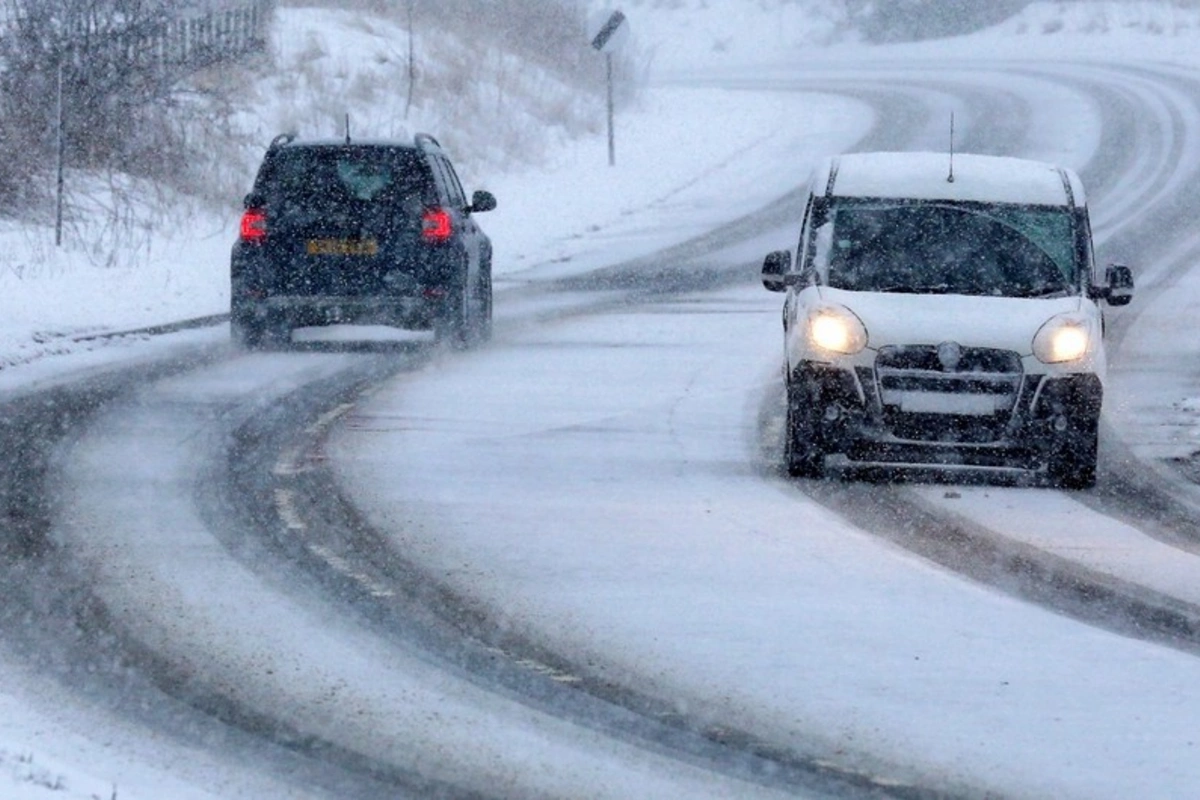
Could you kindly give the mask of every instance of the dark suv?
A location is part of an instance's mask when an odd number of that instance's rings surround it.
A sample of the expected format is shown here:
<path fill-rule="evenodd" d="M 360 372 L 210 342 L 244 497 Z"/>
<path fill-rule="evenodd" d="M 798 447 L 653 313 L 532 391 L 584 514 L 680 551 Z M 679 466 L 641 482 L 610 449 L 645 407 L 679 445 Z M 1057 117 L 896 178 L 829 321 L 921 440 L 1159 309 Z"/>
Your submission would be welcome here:
<path fill-rule="evenodd" d="M 491 193 L 476 190 L 469 203 L 449 159 L 433 137 L 419 133 L 412 142 L 299 141 L 287 133 L 271 142 L 249 195 L 231 258 L 231 330 L 234 341 L 251 348 L 288 343 L 293 328 L 337 323 L 386 325 L 434 332 L 437 339 L 461 347 L 489 338 L 492 314 L 491 243 L 472 217 L 497 205 Z"/>

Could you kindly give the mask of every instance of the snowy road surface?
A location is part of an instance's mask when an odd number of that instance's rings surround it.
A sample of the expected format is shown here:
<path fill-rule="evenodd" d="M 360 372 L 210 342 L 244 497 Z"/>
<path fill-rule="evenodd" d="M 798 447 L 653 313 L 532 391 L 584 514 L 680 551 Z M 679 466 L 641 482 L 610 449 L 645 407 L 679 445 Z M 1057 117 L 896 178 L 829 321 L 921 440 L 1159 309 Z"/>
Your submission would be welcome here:
<path fill-rule="evenodd" d="M 883 794 L 1042 797 L 1188 796 L 1200 782 L 1197 641 L 1125 635 L 1116 612 L 1085 623 L 1051 586 L 1040 599 L 993 578 L 972 581 L 981 564 L 925 557 L 914 541 L 959 525 L 992 542 L 1174 604 L 1196 620 L 1200 502 L 1177 466 L 1195 447 L 1185 421 L 1198 376 L 1189 324 L 1200 244 L 1186 226 L 1198 201 L 1198 80 L 1189 69 L 1143 65 L 935 60 L 933 45 L 914 58 L 868 64 L 861 57 L 810 67 L 696 75 L 663 92 L 690 98 L 746 95 L 776 132 L 712 155 L 711 170 L 561 240 L 531 247 L 498 274 L 496 342 L 474 353 L 434 353 L 421 344 L 323 347 L 209 359 L 107 401 L 53 453 L 48 514 L 56 556 L 100 609 L 110 647 L 145 705 L 170 697 L 184 723 L 162 724 L 161 773 L 195 746 L 206 759 L 240 764 L 213 787 L 183 771 L 196 796 L 291 796 L 667 797 Z M 1113 370 L 1098 491 L 1074 495 L 1030 487 L 848 486 L 783 479 L 775 462 L 779 424 L 779 301 L 756 284 L 761 256 L 795 237 L 796 188 L 817 156 L 845 148 L 943 149 L 953 108 L 963 148 L 1044 158 L 1080 169 L 1088 186 L 1101 256 L 1133 260 L 1140 283 L 1135 307 L 1112 315 Z M 464 615 L 410 627 L 395 608 L 421 608 L 431 597 Z M 239 738 L 203 731 L 217 719 L 262 751 L 261 775 L 237 759 Z M 1133 497 L 1125 487 L 1153 475 L 1164 505 Z M 897 511 L 856 526 L 863 505 Z M 437 645 L 459 629 L 474 638 L 464 645 Z M 310 777 L 285 777 L 297 761 Z M 746 206 L 730 214 L 733 190 Z"/>
<path fill-rule="evenodd" d="M 454 591 L 492 609 L 498 624 L 546 638 L 552 649 L 608 679 L 675 702 L 696 717 L 753 732 L 773 743 L 844 762 L 860 757 L 874 774 L 924 786 L 1022 796 L 1128 797 L 1182 795 L 1200 782 L 1190 685 L 1200 677 L 1195 656 L 1090 628 L 935 569 L 906 550 L 851 527 L 762 462 L 756 427 L 761 405 L 778 401 L 777 302 L 752 286 L 612 311 L 520 333 L 430 374 L 399 379 L 353 411 L 331 445 L 348 494 L 380 529 Z M 1079 140 L 1079 149 L 1052 154 L 1089 175 L 1098 236 L 1150 256 L 1164 246 L 1152 218 L 1179 198 L 1197 162 L 1184 143 L 1198 131 L 1190 80 L 1133 71 L 1060 68 L 1058 95 L 1076 108 L 1094 85 L 1125 99 Z M 1196 606 L 1197 548 L 1164 543 L 1063 493 L 1029 488 L 923 486 L 908 491 L 945 518 L 965 518 L 1005 539 Z M 1035 149 L 1038 132 L 1061 131 L 1063 105 L 1041 87 L 1019 98 L 1027 116 L 1015 142 L 978 123 L 967 134 L 988 152 Z M 1115 382 L 1146 404 L 1163 403 L 1171 386 L 1136 381 L 1123 366 L 1142 362 L 1132 333 L 1115 359 Z M 1188 304 L 1157 288 L 1163 280 L 1186 281 L 1187 260 L 1150 261 L 1140 272 L 1146 303 Z M 988 86 L 1019 93 L 1022 84 L 962 67 L 952 72 L 979 109 L 992 101 Z M 1173 373 L 1191 381 L 1180 350 L 1169 350 Z M 1107 435 L 1121 436 L 1130 422 L 1118 407 Z M 1141 346 L 1149 353 L 1167 350 L 1161 337 Z M 1047 135 L 1042 146 L 1061 145 L 1071 137 Z M 906 72 L 897 82 L 921 82 Z"/>

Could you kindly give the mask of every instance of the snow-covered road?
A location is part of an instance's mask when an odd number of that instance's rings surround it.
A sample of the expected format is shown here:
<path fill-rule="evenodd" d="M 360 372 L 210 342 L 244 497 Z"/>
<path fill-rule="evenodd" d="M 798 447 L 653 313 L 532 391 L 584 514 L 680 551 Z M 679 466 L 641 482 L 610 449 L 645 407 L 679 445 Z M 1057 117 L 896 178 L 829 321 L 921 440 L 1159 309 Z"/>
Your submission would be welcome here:
<path fill-rule="evenodd" d="M 897 518 L 892 531 L 858 531 L 820 503 L 822 492 L 791 485 L 761 461 L 759 412 L 778 401 L 777 300 L 750 286 L 610 311 L 502 337 L 493 348 L 392 383 L 355 410 L 331 444 L 346 493 L 402 551 L 459 594 L 492 609 L 496 625 L 515 628 L 597 676 L 673 702 L 694 718 L 747 731 L 775 744 L 929 788 L 1019 796 L 1087 797 L 1178 796 L 1200 784 L 1194 732 L 1200 710 L 1189 688 L 1200 676 L 1195 656 L 1096 629 L 937 569 L 897 544 L 909 519 Z M 922 73 L 857 66 L 858 76 L 835 75 L 833 84 L 857 95 L 856 85 L 931 84 L 944 93 L 963 92 L 958 109 L 986 108 L 1000 86 L 1029 117 L 1001 132 L 968 115 L 965 135 L 978 149 L 1040 153 L 1081 168 L 1100 189 L 1091 196 L 1100 242 L 1118 239 L 1149 259 L 1183 236 L 1167 226 L 1196 170 L 1197 113 L 1190 79 L 1143 70 L 1058 65 L 1016 82 L 1004 72 L 960 63 Z M 1196 548 L 1165 544 L 1067 494 L 1031 488 L 924 486 L 906 491 L 944 519 L 964 518 L 1010 546 L 1023 545 L 1195 605 Z M 1178 380 L 1193 381 L 1186 349 L 1131 333 L 1121 341 L 1113 382 L 1145 406 L 1168 403 L 1175 385 L 1140 380 L 1142 357 L 1160 352 Z M 1150 262 L 1142 270 L 1147 304 L 1190 305 L 1158 284 L 1188 282 L 1186 259 Z M 1162 413 L 1131 422 L 1118 401 L 1106 435 L 1127 436 L 1142 453 L 1141 425 L 1162 427 Z"/>
<path fill-rule="evenodd" d="M 761 137 L 710 144 L 702 173 L 670 172 L 654 194 L 620 193 L 628 171 L 575 198 L 607 209 L 585 228 L 514 251 L 497 276 L 497 338 L 490 347 L 463 354 L 433 353 L 419 344 L 369 348 L 311 345 L 293 353 L 229 354 L 148 383 L 106 407 L 54 455 L 49 513 L 56 550 L 98 604 L 117 653 L 142 652 L 143 703 L 161 695 L 253 735 L 265 751 L 261 775 L 234 774 L 194 796 L 370 797 L 372 792 L 515 797 L 674 797 L 886 793 L 1037 797 L 1188 796 L 1200 783 L 1197 643 L 1126 636 L 1102 613 L 1091 624 L 1061 611 L 1057 584 L 1033 593 L 988 576 L 968 552 L 934 559 L 919 544 L 955 527 L 988 542 L 1177 604 L 1186 618 L 1198 608 L 1200 501 L 1173 461 L 1192 456 L 1196 346 L 1190 332 L 1200 246 L 1185 224 L 1200 205 L 1197 76 L 1187 69 L 1141 64 L 980 60 L 924 50 L 766 70 L 692 75 L 655 94 L 678 118 L 643 117 L 630 147 L 682 140 L 719 102 L 741 110 Z M 787 481 L 776 466 L 780 419 L 778 300 L 756 284 L 761 256 L 795 237 L 795 188 L 818 155 L 858 147 L 943 148 L 953 110 L 962 147 L 1062 161 L 1085 174 L 1102 255 L 1132 259 L 1140 279 L 1136 305 L 1110 319 L 1114 361 L 1098 491 L 1074 495 L 1029 487 L 885 486 Z M 389 617 L 414 579 L 424 587 L 410 606 L 435 598 L 471 618 L 434 623 L 475 637 L 473 656 L 457 661 Z M 334 487 L 357 508 L 373 546 L 319 538 L 337 500 Z M 1149 476 L 1172 506 L 1171 517 L 1122 489 Z M 536 185 L 516 195 L 505 224 L 545 212 Z M 318 781 L 286 778 L 288 757 L 337 774 Z M 199 736 L 206 759 L 235 761 L 229 740 Z M 185 758 L 177 727 L 163 727 L 175 760 Z M 222 473 L 243 460 L 250 449 L 247 482 Z M 654 738 L 657 725 L 707 744 Z M 327 475 L 312 493 L 287 481 Z M 364 397 L 346 399 L 362 380 L 375 385 Z"/>

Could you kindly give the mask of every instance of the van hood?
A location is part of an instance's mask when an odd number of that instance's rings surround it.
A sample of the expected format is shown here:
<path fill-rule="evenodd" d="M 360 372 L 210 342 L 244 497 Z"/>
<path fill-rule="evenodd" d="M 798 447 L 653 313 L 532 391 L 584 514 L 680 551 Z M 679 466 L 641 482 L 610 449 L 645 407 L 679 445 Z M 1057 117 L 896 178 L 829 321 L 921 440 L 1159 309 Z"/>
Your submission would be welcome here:
<path fill-rule="evenodd" d="M 821 287 L 820 294 L 822 300 L 844 306 L 854 312 L 865 325 L 868 335 L 868 347 L 875 350 L 888 345 L 911 344 L 936 344 L 951 341 L 967 346 L 1013 350 L 1023 356 L 1031 354 L 1033 338 L 1044 323 L 1058 314 L 1084 311 L 1087 304 L 1079 295 L 1043 299 L 892 293 L 858 292 Z"/>

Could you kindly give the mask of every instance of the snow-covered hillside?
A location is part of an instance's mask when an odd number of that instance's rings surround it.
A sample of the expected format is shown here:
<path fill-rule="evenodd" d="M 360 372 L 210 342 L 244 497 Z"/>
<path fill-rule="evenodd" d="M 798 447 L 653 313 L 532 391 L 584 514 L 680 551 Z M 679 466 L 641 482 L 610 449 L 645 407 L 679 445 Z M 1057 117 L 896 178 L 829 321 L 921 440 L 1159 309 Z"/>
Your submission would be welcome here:
<path fill-rule="evenodd" d="M 1178 3 L 1155 2 L 1148 0 L 1093 2 L 1039 0 L 1032 3 L 1023 11 L 996 28 L 996 32 L 1024 36 L 1067 34 L 1094 36 L 1129 33 L 1159 35 L 1168 37 L 1193 36 L 1200 30 L 1200 8 L 1187 8 Z"/>
<path fill-rule="evenodd" d="M 637 48 L 637 65 L 652 74 L 689 69 L 701 63 L 706 66 L 735 63 L 812 51 L 822 46 L 852 36 L 846 27 L 846 15 L 840 4 L 808 1 L 770 0 L 747 2 L 743 0 L 632 0 L 623 7 L 630 20 L 632 44 Z"/>
<path fill-rule="evenodd" d="M 343 136 L 348 113 L 355 137 L 408 138 L 416 131 L 434 131 L 470 178 L 504 167 L 517 167 L 539 162 L 548 148 L 601 129 L 604 120 L 594 112 L 600 88 L 570 85 L 560 76 L 493 46 L 479 47 L 435 26 L 418 29 L 413 46 L 418 72 L 411 96 L 407 85 L 408 32 L 399 21 L 335 8 L 280 8 L 272 50 L 272 69 L 258 80 L 236 120 L 236 128 L 261 144 L 281 131 L 296 131 L 305 136 Z"/>

